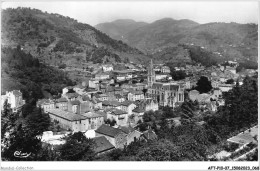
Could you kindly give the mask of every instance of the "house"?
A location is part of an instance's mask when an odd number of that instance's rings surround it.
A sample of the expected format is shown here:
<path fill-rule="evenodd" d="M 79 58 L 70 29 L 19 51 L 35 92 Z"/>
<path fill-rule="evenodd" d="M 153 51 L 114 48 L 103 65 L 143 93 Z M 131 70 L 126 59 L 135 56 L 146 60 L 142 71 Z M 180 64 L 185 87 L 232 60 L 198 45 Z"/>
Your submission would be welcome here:
<path fill-rule="evenodd" d="M 97 137 L 93 138 L 94 144 L 95 142 L 94 148 L 94 152 L 98 155 L 103 154 L 112 150 L 116 148 L 109 142 L 105 136 L 99 136 L 101 137 Z"/>
<path fill-rule="evenodd" d="M 77 93 L 81 95 L 83 95 L 85 91 L 85 89 L 86 87 L 82 85 L 79 84 L 79 85 L 74 86 L 73 90 Z"/>
<path fill-rule="evenodd" d="M 107 119 L 108 119 L 112 120 L 110 121 L 115 120 L 117 125 L 121 125 L 122 126 L 127 125 L 128 119 L 128 113 L 125 111 L 119 109 L 113 108 L 109 108 L 111 109 L 106 109 L 105 111 L 107 114 Z"/>
<path fill-rule="evenodd" d="M 132 113 L 133 109 L 135 109 L 137 107 L 135 103 L 133 102 L 135 101 L 133 101 L 125 100 L 127 101 L 123 101 L 120 106 L 120 109 L 126 112 L 127 112 L 127 113 L 129 117 Z"/>
<path fill-rule="evenodd" d="M 64 97 L 62 97 L 56 100 L 56 108 L 58 108 L 62 110 L 67 111 L 68 109 L 68 100 Z"/>
<path fill-rule="evenodd" d="M 104 72 L 112 71 L 113 69 L 113 65 L 109 64 L 105 65 L 102 65 L 102 68 Z"/>
<path fill-rule="evenodd" d="M 219 88 L 215 88 L 211 90 L 212 98 L 215 99 L 220 99 L 218 98 L 222 97 L 222 92 Z"/>
<path fill-rule="evenodd" d="M 95 79 L 98 80 L 102 80 L 109 79 L 110 76 L 109 73 L 99 73 L 95 74 Z"/>
<path fill-rule="evenodd" d="M 47 99 L 40 99 L 42 100 L 38 100 L 36 104 L 37 107 L 42 108 L 45 113 L 47 113 L 49 109 L 54 109 L 55 108 L 55 104 L 53 100 Z"/>
<path fill-rule="evenodd" d="M 69 86 L 62 89 L 62 95 L 66 95 L 65 94 L 70 92 L 74 92 L 73 88 L 75 88 L 73 86 Z"/>
<path fill-rule="evenodd" d="M 214 88 L 218 88 L 220 83 L 218 83 L 220 82 L 216 80 L 212 80 L 211 83 L 212 87 Z"/>
<path fill-rule="evenodd" d="M 80 95 L 78 93 L 74 92 L 75 93 L 70 93 L 62 94 L 62 97 L 65 97 L 68 101 L 72 101 L 77 99 Z"/>
<path fill-rule="evenodd" d="M 25 100 L 22 99 L 22 92 L 21 94 L 20 90 L 15 90 L 8 92 L 7 90 L 6 94 L 1 97 L 2 109 L 3 109 L 4 102 L 7 100 L 7 101 L 10 105 L 11 109 L 15 112 L 19 109 L 25 104 Z"/>
<path fill-rule="evenodd" d="M 145 141 L 152 140 L 156 140 L 157 139 L 157 135 L 155 133 L 152 129 L 150 129 L 144 132 L 143 133 L 140 137 L 142 139 L 147 140 Z"/>
<path fill-rule="evenodd" d="M 96 96 L 100 101 L 104 101 L 108 100 L 108 96 L 107 95 L 102 93 L 103 94 L 96 94 Z"/>
<path fill-rule="evenodd" d="M 121 130 L 120 129 L 111 127 L 103 124 L 95 131 L 96 135 L 96 137 L 100 137 L 102 136 L 106 137 L 107 140 L 116 148 L 124 148 L 125 145 L 127 145 L 127 134 L 126 134 Z"/>
<path fill-rule="evenodd" d="M 164 73 L 170 73 L 170 68 L 167 66 L 162 66 L 160 69 L 161 72 Z"/>
<path fill-rule="evenodd" d="M 118 102 L 122 102 L 126 100 L 125 99 L 124 96 L 123 96 L 119 94 L 115 94 L 115 98 Z"/>
<path fill-rule="evenodd" d="M 140 107 L 146 111 L 153 110 L 151 111 L 155 111 L 159 109 L 159 106 L 157 101 L 150 98 L 145 98 L 147 99 L 141 100 L 138 102 L 136 102 L 136 104 L 140 109 Z"/>
<path fill-rule="evenodd" d="M 174 118 L 170 118 L 166 119 L 168 126 L 171 127 L 173 126 L 176 127 L 181 125 L 181 120 L 180 122 L 181 117 L 176 117 Z"/>
<path fill-rule="evenodd" d="M 128 100 L 133 101 L 140 100 L 144 99 L 144 95 L 142 91 L 130 91 L 128 94 Z"/>
<path fill-rule="evenodd" d="M 68 104 L 68 111 L 71 112 L 75 113 L 76 114 L 80 114 L 80 104 L 81 104 L 79 100 L 72 100 L 74 101 L 69 101 Z"/>
<path fill-rule="evenodd" d="M 86 117 L 88 121 L 88 124 L 86 126 L 88 130 L 95 130 L 100 127 L 100 126 L 104 124 L 104 115 L 101 114 L 93 111 L 89 112 L 88 112 L 81 114 L 81 115 Z"/>
<path fill-rule="evenodd" d="M 67 111 L 65 111 L 58 109 L 51 109 L 47 111 L 52 121 L 58 121 L 59 125 L 63 128 L 69 130 L 70 130 L 73 132 L 84 132 L 88 130 L 88 127 L 85 125 L 88 125 L 88 121 L 87 117 L 83 116 L 79 114 L 75 114 L 71 112 Z"/>
<path fill-rule="evenodd" d="M 138 140 L 142 134 L 142 133 L 129 126 L 119 126 L 118 129 L 122 130 L 126 135 L 127 133 L 127 145 L 131 144 L 130 143 Z"/>
<path fill-rule="evenodd" d="M 143 114 L 146 112 L 145 109 L 140 106 L 139 108 L 139 106 L 135 108 L 132 112 L 133 113 L 135 117 L 134 116 L 134 121 L 136 124 L 139 120 L 143 121 Z"/>
<path fill-rule="evenodd" d="M 137 86 L 136 90 L 139 91 L 137 90 L 142 90 L 148 87 L 147 86 L 147 85 L 143 83 L 136 83 L 135 85 Z"/>
<path fill-rule="evenodd" d="M 159 80 L 167 78 L 168 75 L 166 74 L 156 74 L 155 76 L 155 80 Z"/>
<path fill-rule="evenodd" d="M 99 90 L 99 80 L 94 79 L 90 79 L 89 82 L 88 86 L 91 88 L 93 88 L 97 90 L 98 88 Z"/>
<path fill-rule="evenodd" d="M 102 104 L 102 109 L 113 108 L 121 109 L 120 108 L 121 103 L 117 101 L 103 101 Z"/>
<path fill-rule="evenodd" d="M 235 86 L 231 84 L 221 84 L 220 83 L 219 88 L 222 92 L 227 92 L 233 88 Z"/>

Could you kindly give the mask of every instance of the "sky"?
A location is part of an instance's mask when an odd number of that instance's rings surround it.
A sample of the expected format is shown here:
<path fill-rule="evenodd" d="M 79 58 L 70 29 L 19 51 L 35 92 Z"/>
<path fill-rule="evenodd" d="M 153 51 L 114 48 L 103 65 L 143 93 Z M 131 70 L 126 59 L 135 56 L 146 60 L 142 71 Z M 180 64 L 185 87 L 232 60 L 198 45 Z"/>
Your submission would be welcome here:
<path fill-rule="evenodd" d="M 2 9 L 5 9 L 9 7 L 13 8 L 20 7 L 27 7 L 39 9 L 45 12 L 46 11 L 50 13 L 56 13 L 73 18 L 81 22 L 89 24 L 93 26 L 100 23 L 109 22 L 119 19 L 132 19 L 136 21 L 142 21 L 150 23 L 162 18 L 185 19 L 189 19 L 202 24 L 212 22 L 221 22 L 254 23 L 258 23 L 259 9 L 258 10 L 259 5 L 257 1 L 175 1 L 143 0 L 139 1 L 135 0 L 130 1 L 108 0 L 99 0 L 95 1 L 43 1 L 37 2 L 27 1 L 23 1 L 9 2 L 11 1 L 2 2 Z"/>

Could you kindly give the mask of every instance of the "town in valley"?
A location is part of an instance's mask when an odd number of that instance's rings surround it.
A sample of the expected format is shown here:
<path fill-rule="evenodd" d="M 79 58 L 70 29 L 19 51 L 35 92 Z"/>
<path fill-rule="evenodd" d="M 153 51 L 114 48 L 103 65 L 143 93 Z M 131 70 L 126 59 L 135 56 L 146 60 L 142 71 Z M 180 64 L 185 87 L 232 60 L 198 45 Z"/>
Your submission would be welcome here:
<path fill-rule="evenodd" d="M 18 7 L 2 9 L 1 82 L 1 155 L 3 161 L 258 161 L 258 78 L 257 55 L 257 24 L 217 23 L 199 24 L 189 20 L 173 20 L 168 18 L 152 23 L 136 23 L 137 30 L 130 31 L 121 36 L 110 33 L 105 24 L 94 27 L 81 23 L 74 19 L 57 14 L 49 13 L 35 9 Z M 165 23 L 171 24 L 175 26 L 184 24 L 183 28 L 170 34 L 177 34 L 170 40 L 163 37 L 165 33 L 147 36 L 149 29 L 149 33 Z M 215 28 L 224 30 L 241 27 L 237 34 L 244 39 L 212 36 Z M 120 24 L 133 23 L 128 20 L 120 20 Z M 204 30 L 197 35 L 196 29 Z M 143 33 L 145 38 L 138 40 Z"/>

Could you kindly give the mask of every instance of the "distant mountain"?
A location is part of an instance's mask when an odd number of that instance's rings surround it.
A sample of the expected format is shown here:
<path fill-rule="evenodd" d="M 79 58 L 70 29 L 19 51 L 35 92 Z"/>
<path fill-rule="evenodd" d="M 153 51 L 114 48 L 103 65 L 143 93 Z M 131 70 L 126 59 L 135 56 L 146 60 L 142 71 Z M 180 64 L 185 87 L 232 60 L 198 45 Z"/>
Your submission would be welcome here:
<path fill-rule="evenodd" d="M 2 46 L 15 47 L 20 44 L 24 52 L 29 53 L 40 60 L 50 64 L 57 65 L 62 63 L 69 64 L 81 63 L 85 61 L 102 62 L 121 62 L 125 60 L 136 61 L 138 62 L 143 61 L 148 58 L 142 54 L 143 53 L 136 49 L 129 46 L 121 41 L 115 40 L 91 26 L 87 24 L 80 23 L 74 19 L 57 14 L 51 14 L 35 9 L 25 8 L 9 9 L 11 8 L 2 11 Z M 95 58 L 92 58 L 94 54 Z"/>
<path fill-rule="evenodd" d="M 116 20 L 112 22 L 102 23 L 99 24 L 94 27 L 101 31 L 109 35 L 111 38 L 119 40 L 124 40 L 124 36 L 128 33 L 134 30 L 144 26 L 148 24 L 149 23 L 141 22 L 137 22 L 133 20 L 129 19 L 119 19 L 121 20 Z"/>
<path fill-rule="evenodd" d="M 143 52 L 152 55 L 159 60 L 165 59 L 165 54 L 169 54 L 169 47 L 177 47 L 180 45 L 189 45 L 201 47 L 203 50 L 218 55 L 213 55 L 222 59 L 226 59 L 242 61 L 257 61 L 258 51 L 257 46 L 258 48 L 258 25 L 254 24 L 223 23 L 216 23 L 200 24 L 190 20 L 185 19 L 181 20 L 176 20 L 169 18 L 163 18 L 152 23 L 148 24 L 126 33 L 123 37 L 124 37 L 123 41 L 133 47 L 137 48 Z M 163 56 L 158 55 L 162 54 Z M 166 52 L 162 51 L 166 50 Z"/>

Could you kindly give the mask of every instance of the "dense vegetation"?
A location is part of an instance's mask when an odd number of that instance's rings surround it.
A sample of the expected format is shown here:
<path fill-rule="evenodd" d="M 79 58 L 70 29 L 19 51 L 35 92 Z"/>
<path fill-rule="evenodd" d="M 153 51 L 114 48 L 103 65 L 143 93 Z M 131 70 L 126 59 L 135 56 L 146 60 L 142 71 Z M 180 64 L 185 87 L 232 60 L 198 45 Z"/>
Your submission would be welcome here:
<path fill-rule="evenodd" d="M 103 47 L 99 48 L 95 48 L 92 53 L 92 57 L 87 59 L 90 61 L 93 61 L 93 63 L 103 63 L 103 59 L 104 61 L 105 62 L 113 61 L 116 62 L 121 62 L 121 58 L 116 54 L 114 54 L 110 52 L 106 49 Z"/>
<path fill-rule="evenodd" d="M 246 77 L 243 82 L 243 86 L 239 86 L 237 82 L 235 87 L 223 96 L 225 100 L 225 105 L 219 109 L 215 115 L 211 116 L 205 117 L 208 126 L 215 131 L 222 137 L 227 137 L 233 132 L 241 130 L 239 129 L 247 128 L 255 124 L 257 124 L 258 120 L 258 97 L 257 95 L 258 91 L 257 76 L 252 77 Z"/>
<path fill-rule="evenodd" d="M 32 55 L 51 64 L 56 64 L 54 58 L 61 55 L 69 58 L 63 58 L 63 60 L 70 60 L 71 54 L 80 56 L 84 59 L 86 53 L 90 53 L 94 48 L 99 54 L 99 48 L 102 47 L 110 54 L 119 58 L 120 58 L 120 53 L 125 53 L 129 55 L 138 55 L 143 54 L 138 50 L 131 47 L 121 41 L 115 40 L 91 26 L 90 25 L 81 23 L 71 18 L 56 14 L 50 14 L 36 9 L 24 8 L 20 8 L 13 9 L 9 8 L 2 11 L 2 38 L 4 46 L 12 46 L 21 45 L 27 52 L 31 52 Z M 90 59 L 96 60 L 94 57 Z M 66 61 L 62 62 L 66 64 Z M 103 56 L 99 58 L 105 57 Z"/>
<path fill-rule="evenodd" d="M 29 161 L 33 161 L 40 160 L 41 153 L 44 151 L 40 137 L 44 131 L 48 130 L 50 124 L 50 120 L 49 116 L 43 113 L 41 109 L 32 107 L 33 108 L 24 108 L 16 113 L 12 112 L 10 105 L 5 101 L 3 109 L 1 113 L 1 132 L 2 148 L 1 152 L 2 160 L 15 161 L 24 160 Z M 24 154 L 30 155 L 26 158 L 15 157 L 14 154 L 17 151 Z"/>
<path fill-rule="evenodd" d="M 216 65 L 222 62 L 224 62 L 225 58 L 221 57 L 216 55 L 211 52 L 207 51 L 203 49 L 198 46 L 193 46 L 183 45 L 184 48 L 188 50 L 191 60 L 196 61 L 194 62 L 200 63 L 205 66 L 208 67 L 214 65 Z"/>
<path fill-rule="evenodd" d="M 209 81 L 207 77 L 203 76 L 201 76 L 197 83 L 197 86 L 194 88 L 201 93 L 208 93 L 212 88 L 211 82 Z"/>
<path fill-rule="evenodd" d="M 43 91 L 46 91 L 53 95 L 57 95 L 61 92 L 62 88 L 68 85 L 73 85 L 72 81 L 68 79 L 68 78 L 64 72 L 59 70 L 52 67 L 47 66 L 44 64 L 40 63 L 38 59 L 33 57 L 31 54 L 27 54 L 22 51 L 19 46 L 15 49 L 7 48 L 2 48 L 1 63 L 2 61 L 2 93 L 15 89 L 20 89 L 23 95 L 26 100 L 36 100 L 43 97 Z"/>

